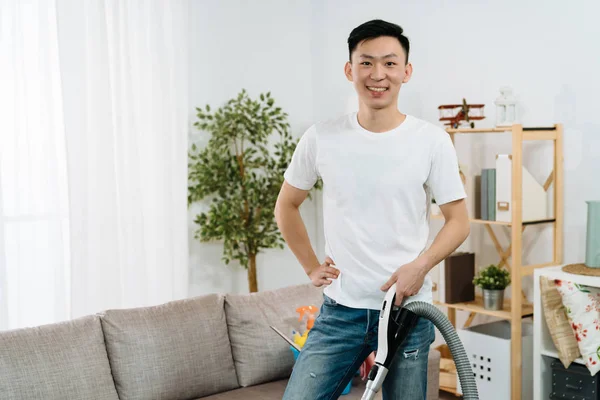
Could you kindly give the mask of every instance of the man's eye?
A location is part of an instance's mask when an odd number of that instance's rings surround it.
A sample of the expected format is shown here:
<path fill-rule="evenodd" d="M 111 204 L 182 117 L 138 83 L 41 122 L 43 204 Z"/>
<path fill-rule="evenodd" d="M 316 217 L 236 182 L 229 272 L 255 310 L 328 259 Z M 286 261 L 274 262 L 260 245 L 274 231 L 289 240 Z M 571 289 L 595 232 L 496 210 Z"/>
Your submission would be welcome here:
<path fill-rule="evenodd" d="M 370 62 L 362 62 L 362 65 L 370 65 Z"/>
<path fill-rule="evenodd" d="M 388 62 L 387 65 L 390 66 L 394 66 L 397 64 L 394 62 Z"/>

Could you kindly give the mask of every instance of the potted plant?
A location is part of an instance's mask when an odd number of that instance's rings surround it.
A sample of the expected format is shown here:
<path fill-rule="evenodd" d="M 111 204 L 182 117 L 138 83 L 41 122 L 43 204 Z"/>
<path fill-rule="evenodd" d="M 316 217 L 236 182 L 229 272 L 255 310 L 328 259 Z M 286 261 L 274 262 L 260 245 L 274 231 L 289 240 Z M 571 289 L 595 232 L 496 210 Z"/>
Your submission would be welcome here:
<path fill-rule="evenodd" d="M 480 270 L 478 275 L 474 277 L 473 284 L 482 288 L 484 300 L 484 308 L 491 310 L 502 310 L 504 299 L 504 290 L 510 285 L 510 274 L 507 270 L 492 264 Z"/>
<path fill-rule="evenodd" d="M 256 257 L 264 249 L 284 247 L 284 242 L 276 223 L 273 210 L 283 181 L 283 175 L 290 161 L 297 143 L 291 136 L 287 115 L 275 102 L 270 93 L 260 94 L 259 99 L 251 99 L 243 89 L 237 97 L 230 100 L 217 110 L 212 111 L 208 104 L 204 109 L 196 108 L 198 120 L 194 125 L 199 129 L 210 134 L 208 142 L 201 150 L 194 143 L 189 154 L 188 171 L 188 206 L 194 202 L 210 200 L 209 210 L 197 215 L 194 222 L 198 225 L 194 237 L 202 242 L 218 240 L 223 242 L 223 261 L 227 264 L 236 259 L 248 272 L 249 292 L 258 292 Z M 320 180 L 314 188 L 318 190 L 321 186 Z"/>

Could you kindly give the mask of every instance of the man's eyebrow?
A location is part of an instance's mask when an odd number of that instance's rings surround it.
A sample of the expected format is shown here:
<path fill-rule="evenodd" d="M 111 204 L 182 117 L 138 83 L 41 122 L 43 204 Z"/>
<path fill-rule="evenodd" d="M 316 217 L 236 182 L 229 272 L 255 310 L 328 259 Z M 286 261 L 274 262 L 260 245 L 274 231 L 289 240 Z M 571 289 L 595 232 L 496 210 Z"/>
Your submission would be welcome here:
<path fill-rule="evenodd" d="M 362 54 L 361 53 L 360 58 L 372 59 L 377 58 L 371 55 L 366 54 Z M 391 53 L 382 57 L 380 58 L 384 59 L 389 58 L 398 57 L 395 53 Z"/>

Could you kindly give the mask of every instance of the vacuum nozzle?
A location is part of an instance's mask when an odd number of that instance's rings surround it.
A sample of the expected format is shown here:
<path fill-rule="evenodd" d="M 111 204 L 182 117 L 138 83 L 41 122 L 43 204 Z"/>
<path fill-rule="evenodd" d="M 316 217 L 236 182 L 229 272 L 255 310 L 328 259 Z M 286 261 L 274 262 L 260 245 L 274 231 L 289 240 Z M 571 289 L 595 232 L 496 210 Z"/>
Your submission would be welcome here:
<path fill-rule="evenodd" d="M 381 388 L 386 377 L 388 372 L 388 369 L 382 366 L 376 364 L 371 368 L 365 390 L 360 400 L 373 400 Z"/>
<path fill-rule="evenodd" d="M 394 306 L 396 295 L 396 283 L 388 291 L 382 305 L 378 329 L 378 347 L 374 365 L 369 374 L 366 389 L 361 400 L 366 400 L 373 399 L 376 393 L 381 389 L 382 385 L 398 349 L 404 341 L 418 321 L 419 316 L 406 308 Z"/>

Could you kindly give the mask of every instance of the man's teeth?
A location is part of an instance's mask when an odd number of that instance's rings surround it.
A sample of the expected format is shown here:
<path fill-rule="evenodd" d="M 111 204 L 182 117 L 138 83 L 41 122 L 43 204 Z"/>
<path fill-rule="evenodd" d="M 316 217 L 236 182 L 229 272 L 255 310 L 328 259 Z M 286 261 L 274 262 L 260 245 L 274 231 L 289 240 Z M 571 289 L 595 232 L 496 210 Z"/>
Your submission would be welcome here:
<path fill-rule="evenodd" d="M 379 92 L 383 92 L 387 90 L 387 88 L 372 87 L 368 87 L 369 90 Z"/>

